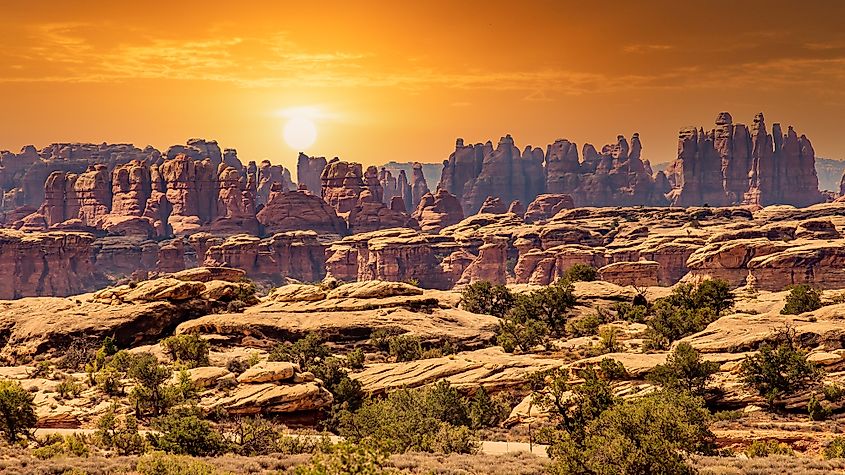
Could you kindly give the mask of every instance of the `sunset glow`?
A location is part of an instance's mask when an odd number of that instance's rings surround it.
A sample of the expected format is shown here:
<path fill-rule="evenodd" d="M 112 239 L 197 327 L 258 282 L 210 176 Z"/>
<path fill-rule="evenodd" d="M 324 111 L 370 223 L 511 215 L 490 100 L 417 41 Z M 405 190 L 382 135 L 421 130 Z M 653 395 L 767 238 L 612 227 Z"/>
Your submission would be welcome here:
<path fill-rule="evenodd" d="M 718 111 L 729 110 L 737 117 L 749 117 L 763 109 L 770 118 L 788 118 L 797 128 L 811 132 L 819 157 L 842 158 L 845 140 L 840 132 L 845 100 L 845 37 L 840 27 L 842 4 L 808 0 L 799 6 L 786 1 L 746 2 L 723 9 L 669 1 L 592 3 L 568 1 L 504 2 L 241 2 L 234 4 L 152 2 L 132 6 L 116 2 L 38 2 L 27 4 L 2 0 L 0 50 L 0 92 L 5 110 L 0 119 L 0 149 L 17 150 L 29 142 L 41 146 L 54 141 L 123 142 L 164 147 L 194 137 L 215 139 L 247 160 L 266 159 L 292 167 L 298 150 L 373 164 L 395 159 L 439 162 L 448 157 L 457 136 L 476 143 L 511 133 L 519 146 L 544 146 L 560 137 L 600 145 L 613 141 L 617 134 L 641 133 L 645 157 L 656 163 L 674 159 L 679 126 L 711 122 Z M 278 110 L 319 107 L 320 117 L 305 116 L 319 133 L 297 120 L 300 138 L 293 142 L 283 131 L 290 117 L 279 118 Z"/>

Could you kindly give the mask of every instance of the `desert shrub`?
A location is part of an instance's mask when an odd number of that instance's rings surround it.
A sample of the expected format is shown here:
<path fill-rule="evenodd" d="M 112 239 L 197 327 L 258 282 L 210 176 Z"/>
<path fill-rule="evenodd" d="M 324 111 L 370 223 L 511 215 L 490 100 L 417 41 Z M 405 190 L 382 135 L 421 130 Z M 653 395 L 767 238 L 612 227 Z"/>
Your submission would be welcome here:
<path fill-rule="evenodd" d="M 179 373 L 176 383 L 166 384 L 172 375 L 171 369 L 165 365 L 161 365 L 152 353 L 140 353 L 135 355 L 128 369 L 127 375 L 134 380 L 136 384 L 130 393 L 130 399 L 135 407 L 136 414 L 140 416 L 150 415 L 159 416 L 175 405 L 183 403 L 195 397 L 195 391 L 185 371 Z"/>
<path fill-rule="evenodd" d="M 340 418 L 339 429 L 340 434 L 349 440 L 358 443 L 377 443 L 392 453 L 403 453 L 408 451 L 473 453 L 477 450 L 477 444 L 471 432 L 461 425 L 469 422 L 469 411 L 467 401 L 444 381 L 431 387 L 418 389 L 401 389 L 391 393 L 381 400 L 367 399 L 357 411 L 344 411 Z"/>
<path fill-rule="evenodd" d="M 200 417 L 198 411 L 191 409 L 173 411 L 166 415 L 154 419 L 153 427 L 158 433 L 151 433 L 147 436 L 152 446 L 159 450 L 169 453 L 197 456 L 204 456 L 215 455 L 223 452 L 226 444 L 222 436 L 212 427 L 210 423 Z"/>
<path fill-rule="evenodd" d="M 809 419 L 812 421 L 822 421 L 827 419 L 831 414 L 831 410 L 823 405 L 816 397 L 813 393 L 808 401 L 807 412 L 808 410 Z"/>
<path fill-rule="evenodd" d="M 725 410 L 714 412 L 713 417 L 713 421 L 733 421 L 738 420 L 743 418 L 745 414 L 740 410 Z"/>
<path fill-rule="evenodd" d="M 837 384 L 830 384 L 823 387 L 823 392 L 826 400 L 833 402 L 839 402 L 845 395 L 845 389 L 841 386 Z"/>
<path fill-rule="evenodd" d="M 617 327 L 610 325 L 600 327 L 598 336 L 600 340 L 598 344 L 598 349 L 600 353 L 608 353 L 621 352 L 624 348 L 622 344 L 619 340 L 619 335 L 620 331 Z"/>
<path fill-rule="evenodd" d="M 94 357 L 98 347 L 94 341 L 90 339 L 80 337 L 72 340 L 64 350 L 62 356 L 57 362 L 57 367 L 62 369 L 77 370 L 83 369 Z"/>
<path fill-rule="evenodd" d="M 566 335 L 567 317 L 571 309 L 578 303 L 573 291 L 573 285 L 569 282 L 560 280 L 554 284 L 539 290 L 517 295 L 514 300 L 512 308 L 504 315 L 499 323 L 497 334 L 497 342 L 506 352 L 521 351 L 527 351 L 531 348 L 538 345 L 545 345 L 550 336 L 557 337 Z"/>
<path fill-rule="evenodd" d="M 832 439 L 826 446 L 823 453 L 826 459 L 841 458 L 845 458 L 845 437 L 837 436 Z"/>
<path fill-rule="evenodd" d="M 397 362 L 412 361 L 420 359 L 423 353 L 421 342 L 419 337 L 414 335 L 400 335 L 389 338 L 388 352 L 390 356 L 394 357 Z"/>
<path fill-rule="evenodd" d="M 328 357 L 331 353 L 330 349 L 326 346 L 318 334 L 312 332 L 292 343 L 285 342 L 278 345 L 270 352 L 268 359 L 270 361 L 285 361 L 298 364 L 302 368 L 307 368 L 313 365 L 322 359 Z"/>
<path fill-rule="evenodd" d="M 460 304 L 463 309 L 470 312 L 482 314 L 487 314 L 499 317 L 503 317 L 508 310 L 514 305 L 514 295 L 503 285 L 494 285 L 487 281 L 481 281 L 469 285 L 462 291 L 461 296 Z"/>
<path fill-rule="evenodd" d="M 593 267 L 589 265 L 580 263 L 576 263 L 567 269 L 563 274 L 562 279 L 572 283 L 580 281 L 588 282 L 597 280 L 599 276 L 597 270 Z"/>
<path fill-rule="evenodd" d="M 611 358 L 603 358 L 599 363 L 598 367 L 601 377 L 605 380 L 609 381 L 624 380 L 629 378 L 629 375 L 623 364 Z"/>
<path fill-rule="evenodd" d="M 123 386 L 121 379 L 123 375 L 115 369 L 110 367 L 106 367 L 95 375 L 95 383 L 105 394 L 113 396 L 123 394 Z"/>
<path fill-rule="evenodd" d="M 499 321 L 497 330 L 496 341 L 502 347 L 505 352 L 525 352 L 538 345 L 545 345 L 548 339 L 549 329 L 543 322 L 528 318 L 511 316 L 509 315 Z"/>
<path fill-rule="evenodd" d="M 807 351 L 799 347 L 794 330 L 788 327 L 778 332 L 777 343 L 774 347 L 768 343 L 763 343 L 756 354 L 745 358 L 741 366 L 741 377 L 746 386 L 756 390 L 771 405 L 784 396 L 793 394 L 818 382 L 823 372 L 807 359 Z"/>
<path fill-rule="evenodd" d="M 660 473 L 691 474 L 696 472 L 687 462 L 687 455 L 693 453 L 708 453 L 712 451 L 714 437 L 709 428 L 709 412 L 704 408 L 702 400 L 688 394 L 669 391 L 661 391 L 637 399 L 614 404 L 599 413 L 579 432 L 559 431 L 553 434 L 549 453 L 554 464 L 553 471 L 557 473 L 632 474 Z"/>
<path fill-rule="evenodd" d="M 618 399 L 613 393 L 609 379 L 598 371 L 594 364 L 581 371 L 582 384 L 572 386 L 568 372 L 562 368 L 537 374 L 533 378 L 538 380 L 540 384 L 535 384 L 535 391 L 532 397 L 535 404 L 551 413 L 552 417 L 558 431 L 562 431 L 575 440 L 583 440 L 586 426 L 603 412 L 618 403 Z M 546 434 L 546 439 L 553 439 L 554 435 Z"/>
<path fill-rule="evenodd" d="M 383 467 L 387 461 L 387 455 L 379 450 L 366 445 L 345 442 L 336 445 L 326 451 L 318 453 L 313 457 L 308 464 L 296 467 L 293 472 L 296 475 L 343 475 L 348 474 L 371 475 L 380 475 L 388 473 Z"/>
<path fill-rule="evenodd" d="M 636 323 L 644 323 L 648 316 L 648 309 L 647 305 L 638 305 L 625 302 L 615 304 L 610 308 L 616 312 L 616 319 Z"/>
<path fill-rule="evenodd" d="M 184 456 L 170 455 L 160 452 L 154 452 L 139 458 L 134 469 L 141 475 L 213 475 L 216 471 L 213 466 L 203 461 L 190 457 Z"/>
<path fill-rule="evenodd" d="M 57 385 L 56 389 L 61 399 L 75 398 L 82 392 L 83 386 L 72 376 L 68 375 L 63 378 L 61 382 Z"/>
<path fill-rule="evenodd" d="M 797 315 L 806 312 L 816 310 L 822 307 L 821 296 L 821 292 L 807 284 L 798 284 L 790 288 L 790 292 L 786 297 L 784 306 L 780 313 L 786 315 Z"/>
<path fill-rule="evenodd" d="M 181 335 L 176 335 L 166 338 L 161 342 L 162 346 L 174 362 L 182 364 L 190 368 L 209 365 L 209 346 L 208 341 L 196 334 L 183 334 Z"/>
<path fill-rule="evenodd" d="M 760 457 L 767 457 L 773 455 L 786 455 L 790 456 L 794 454 L 793 450 L 787 444 L 774 440 L 754 440 L 744 452 L 749 458 Z"/>
<path fill-rule="evenodd" d="M 652 306 L 652 315 L 646 320 L 647 330 L 647 348 L 666 349 L 672 342 L 691 334 L 701 331 L 718 318 L 726 310 L 733 306 L 735 297 L 727 282 L 717 279 L 710 279 L 702 282 L 697 285 L 687 284 L 681 284 L 675 287 L 669 296 L 656 300 Z"/>
<path fill-rule="evenodd" d="M 383 328 L 378 328 L 371 333 L 369 343 L 379 350 L 387 352 L 389 348 L 389 342 L 392 337 L 405 333 L 405 330 L 394 327 L 387 327 Z"/>
<path fill-rule="evenodd" d="M 606 323 L 609 323 L 602 312 L 595 312 L 576 319 L 572 319 L 567 322 L 566 329 L 567 334 L 576 337 L 592 336 L 597 334 L 600 326 Z"/>
<path fill-rule="evenodd" d="M 139 433 L 137 419 L 131 415 L 126 415 L 121 419 L 115 413 L 115 407 L 112 406 L 101 416 L 97 423 L 97 430 L 94 435 L 95 438 L 102 447 L 115 450 L 118 455 L 131 455 L 144 453 L 147 449 L 147 443 L 144 437 Z"/>
<path fill-rule="evenodd" d="M 346 355 L 346 364 L 349 368 L 354 370 L 363 369 L 365 365 L 365 354 L 361 347 L 353 350 Z"/>
<path fill-rule="evenodd" d="M 470 428 L 477 429 L 487 427 L 495 427 L 501 424 L 510 414 L 512 408 L 505 398 L 501 397 L 491 397 L 487 390 L 483 387 L 479 387 L 469 402 L 468 412 L 467 416 Z"/>
<path fill-rule="evenodd" d="M 666 363 L 654 367 L 648 376 L 649 380 L 668 389 L 687 391 L 695 395 L 703 395 L 709 380 L 719 369 L 719 364 L 715 362 L 703 361 L 698 351 L 688 343 L 681 341 L 667 358 Z"/>
<path fill-rule="evenodd" d="M 246 360 L 242 358 L 233 358 L 228 360 L 226 364 L 226 369 L 235 375 L 239 375 L 251 367 Z"/>
<path fill-rule="evenodd" d="M 281 428 L 274 423 L 259 416 L 257 417 L 239 417 L 223 426 L 223 433 L 229 449 L 236 454 L 246 456 L 266 455 L 278 451 L 279 441 L 282 437 Z"/>
<path fill-rule="evenodd" d="M 9 443 L 15 443 L 23 436 L 29 436 L 29 429 L 34 428 L 37 421 L 33 400 L 35 396 L 27 391 L 16 381 L 0 380 L 0 430 Z"/>
<path fill-rule="evenodd" d="M 693 309 L 677 306 L 666 300 L 658 300 L 653 307 L 653 314 L 646 322 L 647 327 L 646 334 L 648 348 L 661 349 L 667 349 L 671 343 L 688 335 L 704 330 L 707 326 L 718 318 L 717 314 L 707 307 Z"/>

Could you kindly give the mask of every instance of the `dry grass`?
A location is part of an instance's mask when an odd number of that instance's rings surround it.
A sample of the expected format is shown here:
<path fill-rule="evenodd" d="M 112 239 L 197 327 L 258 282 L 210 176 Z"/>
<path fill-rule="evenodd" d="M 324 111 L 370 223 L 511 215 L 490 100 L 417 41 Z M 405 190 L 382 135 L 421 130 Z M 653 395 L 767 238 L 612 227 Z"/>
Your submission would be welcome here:
<path fill-rule="evenodd" d="M 529 454 L 485 455 L 442 455 L 417 453 L 390 456 L 387 467 L 402 473 L 443 475 L 496 474 L 530 475 L 544 472 L 544 464 L 549 461 Z M 138 456 L 113 456 L 93 455 L 85 458 L 62 456 L 47 460 L 36 459 L 28 450 L 4 448 L 0 457 L 0 473 L 7 475 L 59 475 L 68 473 L 94 475 L 133 474 L 138 460 Z M 215 467 L 220 474 L 281 474 L 289 472 L 294 468 L 305 463 L 310 459 L 310 455 L 284 455 L 249 457 L 228 455 L 219 457 L 197 458 Z"/>
<path fill-rule="evenodd" d="M 837 473 L 841 474 L 845 473 L 845 459 L 826 460 L 808 457 L 770 456 L 758 458 L 745 459 L 733 457 L 698 457 L 694 458 L 694 464 L 699 470 L 701 475 L 817 475 Z"/>

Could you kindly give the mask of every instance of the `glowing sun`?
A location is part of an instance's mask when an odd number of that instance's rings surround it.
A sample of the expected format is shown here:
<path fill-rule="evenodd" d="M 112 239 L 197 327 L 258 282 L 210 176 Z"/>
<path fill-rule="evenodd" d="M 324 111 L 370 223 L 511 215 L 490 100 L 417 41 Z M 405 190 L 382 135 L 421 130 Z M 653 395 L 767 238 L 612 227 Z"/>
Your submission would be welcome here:
<path fill-rule="evenodd" d="M 285 142 L 293 149 L 297 151 L 304 151 L 314 143 L 317 137 L 317 130 L 313 121 L 306 117 L 292 117 L 285 123 L 283 133 Z"/>

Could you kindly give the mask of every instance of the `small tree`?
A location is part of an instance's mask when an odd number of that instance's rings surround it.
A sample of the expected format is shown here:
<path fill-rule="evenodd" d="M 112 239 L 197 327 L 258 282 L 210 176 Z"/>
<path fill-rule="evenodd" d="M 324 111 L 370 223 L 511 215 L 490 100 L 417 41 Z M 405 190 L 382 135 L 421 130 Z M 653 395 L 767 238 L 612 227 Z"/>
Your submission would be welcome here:
<path fill-rule="evenodd" d="M 786 315 L 796 315 L 822 308 L 821 295 L 820 291 L 806 284 L 800 284 L 791 287 L 790 291 L 786 298 L 785 304 L 780 313 Z"/>
<path fill-rule="evenodd" d="M 741 366 L 742 381 L 749 387 L 754 389 L 767 400 L 770 406 L 784 396 L 793 394 L 818 382 L 824 373 L 807 359 L 807 351 L 800 348 L 796 340 L 795 329 L 787 327 L 777 333 L 777 343 L 774 347 L 768 343 L 762 344 L 755 355 L 746 357 Z"/>
<path fill-rule="evenodd" d="M 136 414 L 141 415 L 149 414 L 157 416 L 165 412 L 173 403 L 173 393 L 172 388 L 165 384 L 172 375 L 171 369 L 166 366 L 159 364 L 158 360 L 152 353 L 140 353 L 134 356 L 127 372 L 128 376 L 134 380 L 136 384 L 130 395 L 135 404 Z"/>
<path fill-rule="evenodd" d="M 680 342 L 668 357 L 665 364 L 655 366 L 649 374 L 649 379 L 667 389 L 688 391 L 694 395 L 703 395 L 710 377 L 719 370 L 719 363 L 702 360 L 700 354 L 693 346 L 686 342 Z"/>
<path fill-rule="evenodd" d="M 460 305 L 464 310 L 475 313 L 493 315 L 501 318 L 514 305 L 514 295 L 503 285 L 494 285 L 487 281 L 481 281 L 469 285 L 462 291 Z"/>
<path fill-rule="evenodd" d="M 710 421 L 708 412 L 703 406 L 702 401 L 687 394 L 661 391 L 638 399 L 613 405 L 596 416 L 583 431 L 584 436 L 580 440 L 565 432 L 558 432 L 548 451 L 553 460 L 555 473 L 594 474 L 693 474 L 697 472 L 687 463 L 686 456 L 691 453 L 711 453 L 714 438 L 708 427 Z"/>
<path fill-rule="evenodd" d="M 162 346 L 168 353 L 173 361 L 183 364 L 191 368 L 202 366 L 208 366 L 209 362 L 209 346 L 208 341 L 196 334 L 183 334 L 169 337 L 162 341 Z"/>
<path fill-rule="evenodd" d="M 153 427 L 159 432 L 150 436 L 150 440 L 153 446 L 165 452 L 196 456 L 207 456 L 221 453 L 225 448 L 225 443 L 220 433 L 214 430 L 210 423 L 199 417 L 197 413 L 190 411 L 179 411 L 154 419 Z"/>
<path fill-rule="evenodd" d="M 268 358 L 269 361 L 285 361 L 298 364 L 301 368 L 306 369 L 323 359 L 331 355 L 331 351 L 324 343 L 318 334 L 313 332 L 307 334 L 304 338 L 300 338 L 294 343 L 283 343 L 276 346 L 271 352 Z"/>
<path fill-rule="evenodd" d="M 567 269 L 564 273 L 562 277 L 563 280 L 574 283 L 580 281 L 588 282 L 597 280 L 599 276 L 597 270 L 593 267 L 589 265 L 581 263 L 576 263 Z"/>
<path fill-rule="evenodd" d="M 35 413 L 34 396 L 23 388 L 18 381 L 0 381 L 0 424 L 0 428 L 9 443 L 14 443 L 18 441 L 21 435 L 26 435 L 30 429 L 34 427 L 37 421 Z"/>

